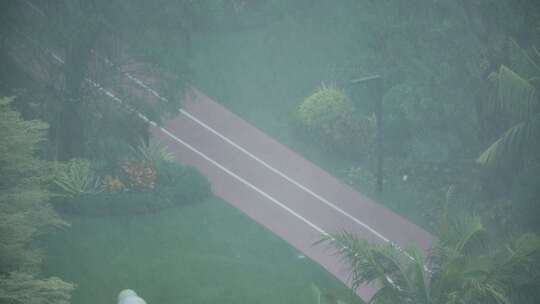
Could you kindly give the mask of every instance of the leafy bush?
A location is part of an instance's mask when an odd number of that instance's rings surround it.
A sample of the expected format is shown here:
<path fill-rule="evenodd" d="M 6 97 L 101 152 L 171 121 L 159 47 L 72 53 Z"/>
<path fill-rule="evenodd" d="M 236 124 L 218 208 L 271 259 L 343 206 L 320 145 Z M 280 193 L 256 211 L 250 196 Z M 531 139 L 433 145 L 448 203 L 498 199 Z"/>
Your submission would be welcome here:
<path fill-rule="evenodd" d="M 334 137 L 339 136 L 336 132 L 337 123 L 353 112 L 353 105 L 345 93 L 334 87 L 326 87 L 324 85 L 313 94 L 305 99 L 303 103 L 299 106 L 298 113 L 300 121 L 306 128 L 310 129 L 329 137 Z"/>
<path fill-rule="evenodd" d="M 61 190 L 65 195 L 72 196 L 96 193 L 100 191 L 100 182 L 99 177 L 96 176 L 89 161 L 85 159 L 72 159 L 64 164 L 60 163 L 56 165 L 56 169 L 55 173 L 54 182 Z"/>
<path fill-rule="evenodd" d="M 325 147 L 331 147 L 335 149 L 339 152 L 343 152 L 355 154 L 366 152 L 372 143 L 374 132 L 375 134 L 375 121 L 374 117 L 370 117 L 356 112 L 352 103 L 347 95 L 342 91 L 334 87 L 327 87 L 323 85 L 313 94 L 305 99 L 300 105 L 298 109 L 298 119 L 301 125 L 305 130 Z"/>
<path fill-rule="evenodd" d="M 96 216 L 142 214 L 158 211 L 166 208 L 203 201 L 210 196 L 211 192 L 209 183 L 196 169 L 174 163 L 163 163 L 156 169 L 156 180 L 154 189 L 150 191 L 138 192 L 134 191 L 104 192 L 93 194 L 84 194 L 67 199 L 64 198 L 57 200 L 56 205 L 62 212 L 87 216 Z"/>

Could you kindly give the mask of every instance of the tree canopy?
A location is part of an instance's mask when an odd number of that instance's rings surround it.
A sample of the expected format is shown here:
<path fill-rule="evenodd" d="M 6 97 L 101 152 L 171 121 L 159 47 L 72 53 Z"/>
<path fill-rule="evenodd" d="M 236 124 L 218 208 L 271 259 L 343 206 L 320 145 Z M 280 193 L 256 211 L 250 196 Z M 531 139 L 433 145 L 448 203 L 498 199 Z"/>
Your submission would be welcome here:
<path fill-rule="evenodd" d="M 38 146 L 44 139 L 47 125 L 39 121 L 26 121 L 20 118 L 20 114 L 11 108 L 12 98 L 0 98 L 0 174 L 2 178 L 0 182 L 0 301 L 6 303 L 69 303 L 70 293 L 74 286 L 57 278 L 40 278 L 39 274 L 41 259 L 41 255 L 38 250 L 32 247 L 31 241 L 51 228 L 66 225 L 53 210 L 47 201 L 49 194 L 46 187 L 46 183 L 50 178 L 49 164 L 35 157 Z"/>

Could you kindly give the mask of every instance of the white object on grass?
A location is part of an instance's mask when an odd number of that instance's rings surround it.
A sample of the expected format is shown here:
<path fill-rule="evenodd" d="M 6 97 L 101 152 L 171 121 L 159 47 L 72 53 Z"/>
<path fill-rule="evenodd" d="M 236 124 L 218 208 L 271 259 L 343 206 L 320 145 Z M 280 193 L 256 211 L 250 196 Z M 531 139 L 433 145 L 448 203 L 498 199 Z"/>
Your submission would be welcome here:
<path fill-rule="evenodd" d="M 130 289 L 126 289 L 121 291 L 118 295 L 118 304 L 146 304 L 146 302 L 140 297 L 134 291 Z"/>

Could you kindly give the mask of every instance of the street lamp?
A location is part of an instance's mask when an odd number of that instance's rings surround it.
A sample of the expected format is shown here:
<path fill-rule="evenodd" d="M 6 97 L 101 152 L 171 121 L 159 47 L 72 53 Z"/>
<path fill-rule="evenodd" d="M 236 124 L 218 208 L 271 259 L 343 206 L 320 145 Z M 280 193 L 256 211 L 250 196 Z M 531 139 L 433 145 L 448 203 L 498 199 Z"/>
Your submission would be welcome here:
<path fill-rule="evenodd" d="M 375 105 L 376 127 L 376 145 L 377 161 L 376 168 L 377 190 L 378 192 L 382 192 L 383 188 L 383 157 L 384 153 L 383 148 L 383 119 L 382 114 L 383 92 L 383 78 L 379 75 L 374 75 L 365 77 L 354 79 L 350 81 L 350 84 L 353 85 L 371 83 L 371 82 L 375 83 L 376 96 Z"/>

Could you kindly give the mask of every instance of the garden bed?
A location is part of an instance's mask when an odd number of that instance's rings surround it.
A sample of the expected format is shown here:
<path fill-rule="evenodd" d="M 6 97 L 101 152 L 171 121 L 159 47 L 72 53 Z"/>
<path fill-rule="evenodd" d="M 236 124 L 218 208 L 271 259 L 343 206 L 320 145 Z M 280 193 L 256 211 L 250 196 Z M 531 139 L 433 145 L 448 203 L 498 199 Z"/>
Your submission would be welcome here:
<path fill-rule="evenodd" d="M 142 191 L 128 191 L 108 192 L 104 191 L 90 194 L 82 194 L 72 197 L 60 197 L 54 200 L 54 205 L 59 212 L 66 214 L 85 216 L 116 216 L 151 213 L 167 208 L 183 205 L 197 203 L 203 201 L 209 197 L 211 192 L 209 182 L 197 171 L 191 167 L 184 166 L 174 163 L 165 163 L 160 165 L 157 171 L 155 185 L 152 190 Z"/>

